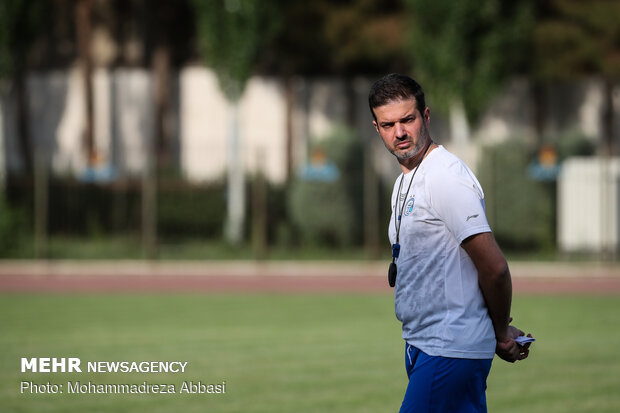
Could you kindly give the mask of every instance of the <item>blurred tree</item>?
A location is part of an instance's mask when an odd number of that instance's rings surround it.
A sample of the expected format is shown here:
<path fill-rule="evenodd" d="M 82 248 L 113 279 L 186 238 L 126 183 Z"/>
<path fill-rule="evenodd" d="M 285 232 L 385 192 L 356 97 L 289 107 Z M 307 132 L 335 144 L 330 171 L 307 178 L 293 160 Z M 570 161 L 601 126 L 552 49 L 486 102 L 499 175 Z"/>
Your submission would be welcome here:
<path fill-rule="evenodd" d="M 93 84 L 92 42 L 92 13 L 93 5 L 92 0 L 79 0 L 74 3 L 75 11 L 75 18 L 76 34 L 78 49 L 78 59 L 82 74 L 84 92 L 85 112 L 83 138 L 86 155 L 86 162 L 89 167 L 92 167 L 95 160 L 94 129 L 94 91 Z"/>
<path fill-rule="evenodd" d="M 575 0 L 544 0 L 536 3 L 538 18 L 533 33 L 533 58 L 531 62 L 531 70 L 534 80 L 539 83 L 552 80 L 569 81 L 588 75 L 601 75 L 604 80 L 605 110 L 603 119 L 605 153 L 614 154 L 619 149 L 614 141 L 613 86 L 620 78 L 620 25 L 618 21 L 620 14 L 620 1 L 594 0 L 586 2 Z"/>
<path fill-rule="evenodd" d="M 42 145 L 31 142 L 28 91 L 27 82 L 28 56 L 35 41 L 46 25 L 45 20 L 49 13 L 48 2 L 42 2 L 23 0 L 8 0 L 0 3 L 0 78 L 11 77 L 16 106 L 17 139 L 23 170 L 28 180 L 34 183 L 34 208 L 35 254 L 38 259 L 47 256 L 48 198 L 48 189 L 47 156 Z"/>
<path fill-rule="evenodd" d="M 194 34 L 194 22 L 193 10 L 190 3 L 185 0 L 150 0 L 140 4 L 145 25 L 145 64 L 152 69 L 154 77 L 154 90 L 156 123 L 155 128 L 155 142 L 158 170 L 171 168 L 174 152 L 172 110 L 174 101 L 174 90 L 171 84 L 173 77 L 173 69 L 183 65 L 190 57 L 190 50 L 194 45 L 192 41 Z"/>
<path fill-rule="evenodd" d="M 243 232 L 245 217 L 245 182 L 242 156 L 245 152 L 242 147 L 239 136 L 238 103 L 248 80 L 255 69 L 262 49 L 269 42 L 281 22 L 279 11 L 276 1 L 232 0 L 193 0 L 197 23 L 198 47 L 205 63 L 215 71 L 222 91 L 231 104 L 231 136 L 229 140 L 228 177 L 228 216 L 226 226 L 226 234 L 229 242 L 236 245 L 243 241 Z"/>
<path fill-rule="evenodd" d="M 403 0 L 316 0 L 311 2 L 301 1 L 277 0 L 281 9 L 283 23 L 274 38 L 271 47 L 267 49 L 261 59 L 260 66 L 263 70 L 284 75 L 352 75 L 384 73 L 394 71 L 404 71 L 409 67 L 403 53 L 404 45 L 402 34 L 405 24 Z"/>
<path fill-rule="evenodd" d="M 406 0 L 410 15 L 408 23 L 411 55 L 415 76 L 428 91 L 434 105 L 450 111 L 451 139 L 458 145 L 465 145 L 469 138 L 469 119 L 474 118 L 480 113 L 507 76 L 523 69 L 526 56 L 525 47 L 532 21 L 531 5 L 529 0 L 514 1 L 504 0 L 464 0 L 456 2 L 448 0 Z"/>
<path fill-rule="evenodd" d="M 345 120 L 351 128 L 359 125 L 358 110 L 360 94 L 355 85 L 357 76 L 366 75 L 374 76 L 391 72 L 407 72 L 409 67 L 405 52 L 404 29 L 406 23 L 403 0 L 331 0 L 299 1 L 279 0 L 284 21 L 273 40 L 273 44 L 262 53 L 259 68 L 263 72 L 280 75 L 285 79 L 287 103 L 287 144 L 286 153 L 287 177 L 293 178 L 293 109 L 297 106 L 295 100 L 298 95 L 293 89 L 295 76 L 314 77 L 324 76 L 339 77 L 344 86 L 345 110 Z M 375 250 L 379 231 L 376 227 L 379 201 L 377 197 L 378 185 L 367 149 L 364 157 L 364 173 L 359 175 L 364 177 L 364 209 L 366 218 L 358 222 L 358 228 L 363 226 L 366 233 L 366 247 L 372 254 Z M 299 184 L 289 179 L 288 183 L 290 191 L 299 191 Z M 309 220 L 316 226 L 319 221 Z M 305 88 L 311 94 L 312 87 Z"/>
<path fill-rule="evenodd" d="M 18 145 L 24 170 L 27 176 L 32 176 L 34 164 L 32 146 L 29 126 L 27 89 L 26 84 L 27 58 L 32 46 L 39 35 L 46 26 L 45 19 L 49 14 L 49 2 L 43 2 L 31 0 L 3 0 L 0 4 L 0 79 L 11 79 L 16 102 Z"/>
<path fill-rule="evenodd" d="M 249 78 L 253 73 L 260 58 L 260 54 L 271 41 L 274 34 L 281 24 L 280 12 L 275 0 L 258 2 L 250 0 L 219 0 L 215 1 L 193 0 L 197 23 L 198 48 L 206 65 L 214 69 L 217 75 L 221 90 L 231 102 L 236 102 L 240 99 Z"/>
<path fill-rule="evenodd" d="M 293 85 L 294 76 L 341 76 L 346 85 L 349 109 L 346 120 L 353 124 L 355 102 L 357 98 L 353 92 L 353 83 L 355 76 L 407 71 L 408 65 L 403 52 L 404 44 L 402 33 L 405 21 L 403 0 L 328 0 L 302 1 L 276 0 L 281 11 L 282 21 L 272 41 L 261 53 L 258 68 L 259 72 L 278 75 L 284 78 L 287 98 L 287 176 L 291 177 L 292 166 L 292 109 L 295 107 Z"/>
<path fill-rule="evenodd" d="M 189 17 L 189 8 L 186 3 L 172 0 L 159 0 L 144 3 L 147 34 L 145 40 L 147 61 L 150 55 L 150 64 L 154 82 L 154 100 L 155 116 L 154 135 L 145 137 L 146 163 L 142 179 L 142 227 L 143 249 L 144 255 L 149 258 L 154 258 L 157 253 L 158 225 L 158 175 L 170 169 L 172 157 L 172 111 L 171 72 L 174 59 L 179 57 L 179 52 L 175 53 L 175 43 L 184 43 L 189 32 L 180 28 L 182 22 L 186 22 Z"/>

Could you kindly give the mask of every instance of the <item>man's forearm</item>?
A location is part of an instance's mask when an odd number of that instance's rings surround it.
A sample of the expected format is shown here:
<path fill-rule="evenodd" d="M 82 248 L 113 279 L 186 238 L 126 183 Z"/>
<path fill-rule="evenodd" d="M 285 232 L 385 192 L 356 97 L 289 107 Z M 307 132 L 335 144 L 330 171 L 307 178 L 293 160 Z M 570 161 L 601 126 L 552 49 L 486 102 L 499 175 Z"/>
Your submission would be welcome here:
<path fill-rule="evenodd" d="M 510 322 L 510 314 L 512 294 L 512 285 L 510 272 L 506 263 L 503 270 L 493 272 L 487 271 L 487 273 L 479 273 L 479 285 L 488 308 L 489 315 L 492 321 L 497 340 L 505 340 L 508 336 L 508 326 Z"/>
<path fill-rule="evenodd" d="M 471 258 L 478 272 L 478 281 L 492 321 L 497 340 L 505 340 L 508 336 L 508 327 L 510 320 L 510 313 L 512 293 L 512 286 L 510 273 L 507 262 L 491 233 L 487 232 L 474 235 L 463 242 L 462 246 Z"/>

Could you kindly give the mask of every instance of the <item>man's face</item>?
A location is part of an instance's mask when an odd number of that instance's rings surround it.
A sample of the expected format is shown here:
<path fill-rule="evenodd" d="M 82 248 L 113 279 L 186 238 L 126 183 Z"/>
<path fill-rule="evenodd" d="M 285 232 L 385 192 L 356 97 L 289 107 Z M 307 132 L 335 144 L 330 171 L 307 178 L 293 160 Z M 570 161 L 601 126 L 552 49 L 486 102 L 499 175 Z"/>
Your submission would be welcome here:
<path fill-rule="evenodd" d="M 420 156 L 426 145 L 430 139 L 428 128 L 430 120 L 430 110 L 426 107 L 423 114 L 417 109 L 415 97 L 410 99 L 394 101 L 378 107 L 374 108 L 374 112 L 376 119 L 373 123 L 377 131 L 380 135 L 387 149 L 402 162 L 415 157 Z"/>

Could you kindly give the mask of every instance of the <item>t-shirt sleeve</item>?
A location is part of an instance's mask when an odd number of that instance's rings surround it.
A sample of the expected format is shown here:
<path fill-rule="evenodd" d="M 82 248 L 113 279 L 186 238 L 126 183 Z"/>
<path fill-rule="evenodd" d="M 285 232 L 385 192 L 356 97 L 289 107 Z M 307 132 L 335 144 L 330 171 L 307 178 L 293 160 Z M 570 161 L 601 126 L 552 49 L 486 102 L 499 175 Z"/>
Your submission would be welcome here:
<path fill-rule="evenodd" d="M 460 245 L 468 237 L 476 234 L 491 231 L 485 212 L 483 191 L 478 182 L 462 164 L 452 165 L 440 175 L 435 175 L 428 186 L 430 202 L 438 216 L 452 233 Z"/>

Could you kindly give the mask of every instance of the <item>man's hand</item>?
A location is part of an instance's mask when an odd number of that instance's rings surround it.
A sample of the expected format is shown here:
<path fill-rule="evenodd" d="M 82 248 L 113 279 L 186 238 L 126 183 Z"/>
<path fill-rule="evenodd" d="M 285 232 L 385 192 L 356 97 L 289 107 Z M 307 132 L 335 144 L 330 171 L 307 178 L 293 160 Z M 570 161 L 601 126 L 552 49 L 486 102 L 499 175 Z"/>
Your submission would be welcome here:
<path fill-rule="evenodd" d="M 515 338 L 525 335 L 525 333 L 519 329 L 513 326 L 508 326 L 508 336 L 503 338 L 498 338 L 496 346 L 496 354 L 505 361 L 513 363 L 518 360 L 522 360 L 528 357 L 529 353 L 529 347 L 531 343 L 528 343 L 522 346 L 516 343 Z M 526 336 L 531 337 L 531 333 Z"/>

